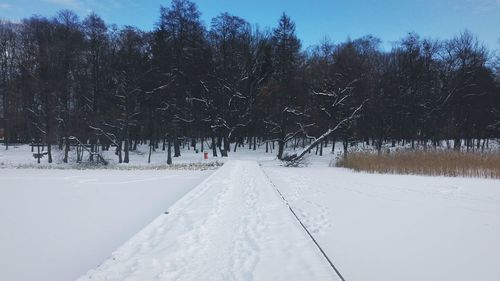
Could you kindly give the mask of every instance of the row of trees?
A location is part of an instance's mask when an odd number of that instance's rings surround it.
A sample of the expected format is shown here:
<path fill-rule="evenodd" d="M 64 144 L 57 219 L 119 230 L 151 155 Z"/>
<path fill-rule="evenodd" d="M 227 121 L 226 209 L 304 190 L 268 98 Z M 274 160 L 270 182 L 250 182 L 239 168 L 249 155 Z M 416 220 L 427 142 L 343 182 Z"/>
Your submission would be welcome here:
<path fill-rule="evenodd" d="M 329 139 L 343 140 L 346 146 L 350 140 L 372 141 L 379 149 L 385 141 L 434 144 L 443 139 L 454 139 L 457 150 L 465 139 L 466 145 L 500 135 L 500 81 L 495 57 L 468 31 L 449 40 L 439 41 L 422 38 L 411 32 L 388 52 L 381 51 L 379 39 L 369 36 L 336 44 L 326 41 L 303 52 L 292 20 L 284 13 L 273 30 L 259 30 L 240 17 L 224 13 L 212 19 L 208 29 L 202 24 L 197 6 L 188 0 L 173 0 L 169 7 L 161 7 L 160 17 L 153 32 L 145 32 L 130 26 L 120 27 L 106 24 L 97 14 L 91 14 L 81 21 L 72 11 L 63 10 L 53 18 L 35 16 L 16 23 L 0 22 L 0 90 L 6 149 L 10 142 L 42 142 L 47 144 L 50 162 L 52 145 L 58 145 L 67 152 L 73 139 L 89 144 L 91 150 L 115 148 L 120 161 L 128 162 L 128 151 L 136 147 L 138 142 L 148 141 L 154 149 L 160 143 L 168 147 L 168 160 L 171 164 L 171 146 L 175 157 L 180 155 L 179 142 L 184 138 L 209 140 L 214 154 L 227 155 L 233 142 L 240 143 L 246 137 L 257 137 L 278 143 L 278 158 L 284 158 L 284 146 L 294 138 L 311 139 L 304 152 Z"/>

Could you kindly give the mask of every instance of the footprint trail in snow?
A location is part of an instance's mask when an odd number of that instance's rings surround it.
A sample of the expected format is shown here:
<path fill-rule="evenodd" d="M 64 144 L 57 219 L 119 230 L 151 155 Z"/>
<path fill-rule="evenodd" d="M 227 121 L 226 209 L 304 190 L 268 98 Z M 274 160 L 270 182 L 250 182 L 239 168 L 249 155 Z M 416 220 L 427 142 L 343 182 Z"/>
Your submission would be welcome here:
<path fill-rule="evenodd" d="M 230 161 L 171 207 L 168 213 L 160 216 L 118 249 L 107 261 L 78 279 L 78 281 L 89 280 L 180 280 L 339 280 L 308 236 L 273 189 L 256 162 L 250 161 Z"/>

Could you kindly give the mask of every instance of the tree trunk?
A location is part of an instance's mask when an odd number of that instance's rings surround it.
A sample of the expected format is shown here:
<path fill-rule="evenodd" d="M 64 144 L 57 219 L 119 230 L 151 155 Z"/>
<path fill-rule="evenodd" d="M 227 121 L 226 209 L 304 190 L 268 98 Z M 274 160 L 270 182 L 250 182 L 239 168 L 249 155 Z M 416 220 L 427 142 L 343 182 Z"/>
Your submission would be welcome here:
<path fill-rule="evenodd" d="M 76 155 L 77 157 L 76 162 L 79 163 L 80 163 L 80 145 L 77 145 L 76 148 Z"/>
<path fill-rule="evenodd" d="M 283 156 L 285 144 L 286 143 L 282 140 L 278 140 L 278 153 L 277 158 L 281 160 Z"/>
<path fill-rule="evenodd" d="M 5 150 L 8 150 L 9 148 L 9 143 L 8 128 L 7 114 L 4 114 L 4 124 L 5 122 L 4 131 L 4 140 Z M 4 113 L 6 109 L 4 107 Z M 5 102 L 4 105 L 5 107 Z"/>
<path fill-rule="evenodd" d="M 38 156 L 37 159 L 37 163 L 40 164 L 40 158 L 41 160 L 40 153 L 40 145 L 37 145 L 37 152 Z"/>
<path fill-rule="evenodd" d="M 150 141 L 149 149 L 148 162 L 149 165 L 151 161 L 151 156 L 153 149 L 153 145 Z"/>
<path fill-rule="evenodd" d="M 195 137 L 191 139 L 191 144 L 194 150 L 196 151 L 196 138 Z"/>
<path fill-rule="evenodd" d="M 217 157 L 217 153 L 216 144 L 215 138 L 213 135 L 211 138 L 212 140 L 211 149 L 212 147 L 213 157 Z"/>
<path fill-rule="evenodd" d="M 124 150 L 124 158 L 123 162 L 125 163 L 129 163 L 129 139 L 127 139 L 129 138 L 125 139 Z"/>
<path fill-rule="evenodd" d="M 454 150 L 459 151 L 461 147 L 461 141 L 460 137 L 456 138 L 454 140 Z"/>
<path fill-rule="evenodd" d="M 122 150 L 123 142 L 121 139 L 119 142 L 119 146 L 117 148 L 118 155 L 119 159 L 119 163 L 122 163 L 123 162 L 122 155 Z"/>
<path fill-rule="evenodd" d="M 344 157 L 347 157 L 348 151 L 348 139 L 344 139 L 343 142 L 343 153 Z"/>
<path fill-rule="evenodd" d="M 3 113 L 4 123 L 4 140 L 5 150 L 9 150 L 9 135 L 10 131 L 8 127 L 9 127 L 9 119 L 8 121 L 9 113 L 9 103 L 6 89 L 4 86 L 3 92 L 3 109 L 4 115 Z M 3 84 L 4 85 L 6 84 L 6 74 L 4 71 Z"/>
<path fill-rule="evenodd" d="M 69 146 L 70 146 L 68 137 L 64 138 L 64 156 L 63 161 L 64 163 L 68 163 L 68 158 Z"/>
<path fill-rule="evenodd" d="M 221 155 L 221 157 L 228 157 L 228 142 L 227 137 L 223 137 L 225 138 L 219 138 L 219 144 L 218 144 Z M 222 146 L 222 141 L 224 142 Z"/>
<path fill-rule="evenodd" d="M 49 142 L 47 145 L 48 159 L 48 163 L 52 163 L 53 162 L 52 155 L 51 145 Z"/>
<path fill-rule="evenodd" d="M 224 137 L 224 149 L 225 157 L 227 157 L 230 150 L 230 146 L 229 139 L 226 135 L 226 137 Z"/>
<path fill-rule="evenodd" d="M 174 157 L 177 157 L 181 156 L 180 150 L 180 146 L 178 137 L 176 136 L 174 136 L 174 141 L 173 139 L 174 145 Z"/>
<path fill-rule="evenodd" d="M 90 152 L 91 152 L 89 156 L 89 161 L 92 162 L 93 162 L 94 158 L 93 159 L 94 145 L 93 140 L 91 140 L 90 143 Z"/>
<path fill-rule="evenodd" d="M 172 158 L 171 154 L 172 142 L 170 135 L 168 138 L 167 158 L 167 164 L 170 165 L 172 164 Z"/>
<path fill-rule="evenodd" d="M 221 152 L 221 157 L 224 157 L 222 146 L 222 138 L 219 134 L 219 136 L 217 136 L 217 149 L 218 147 L 220 154 Z"/>

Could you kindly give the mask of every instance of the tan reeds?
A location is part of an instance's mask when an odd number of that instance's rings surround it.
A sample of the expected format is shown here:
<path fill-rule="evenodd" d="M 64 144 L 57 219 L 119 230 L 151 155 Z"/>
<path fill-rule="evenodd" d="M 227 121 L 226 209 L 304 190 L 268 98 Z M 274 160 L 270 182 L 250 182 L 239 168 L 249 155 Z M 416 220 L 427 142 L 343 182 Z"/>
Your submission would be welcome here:
<path fill-rule="evenodd" d="M 475 177 L 500 179 L 500 153 L 482 153 L 446 151 L 397 151 L 399 152 L 383 153 L 380 154 L 368 152 L 356 152 L 349 154 L 347 158 L 341 158 L 336 162 L 336 166 L 349 168 L 360 171 L 376 173 L 413 174 L 422 175 Z"/>

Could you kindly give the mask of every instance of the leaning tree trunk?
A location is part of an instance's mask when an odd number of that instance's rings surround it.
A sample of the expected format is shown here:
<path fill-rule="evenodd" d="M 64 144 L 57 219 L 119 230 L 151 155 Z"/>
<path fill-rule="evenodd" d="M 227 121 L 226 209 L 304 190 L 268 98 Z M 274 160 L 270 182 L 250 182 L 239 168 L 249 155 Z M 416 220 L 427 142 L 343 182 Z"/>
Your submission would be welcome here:
<path fill-rule="evenodd" d="M 308 153 L 314 148 L 318 145 L 322 143 L 326 138 L 337 130 L 340 126 L 341 125 L 349 119 L 345 119 L 345 120 L 338 123 L 333 129 L 329 129 L 319 137 L 313 141 L 301 151 L 298 155 L 294 155 L 285 160 L 285 161 L 290 162 L 290 163 L 299 161 Z M 348 144 L 347 137 L 344 141 L 344 156 L 347 156 L 347 142 Z M 351 120 L 353 115 L 350 116 Z"/>

